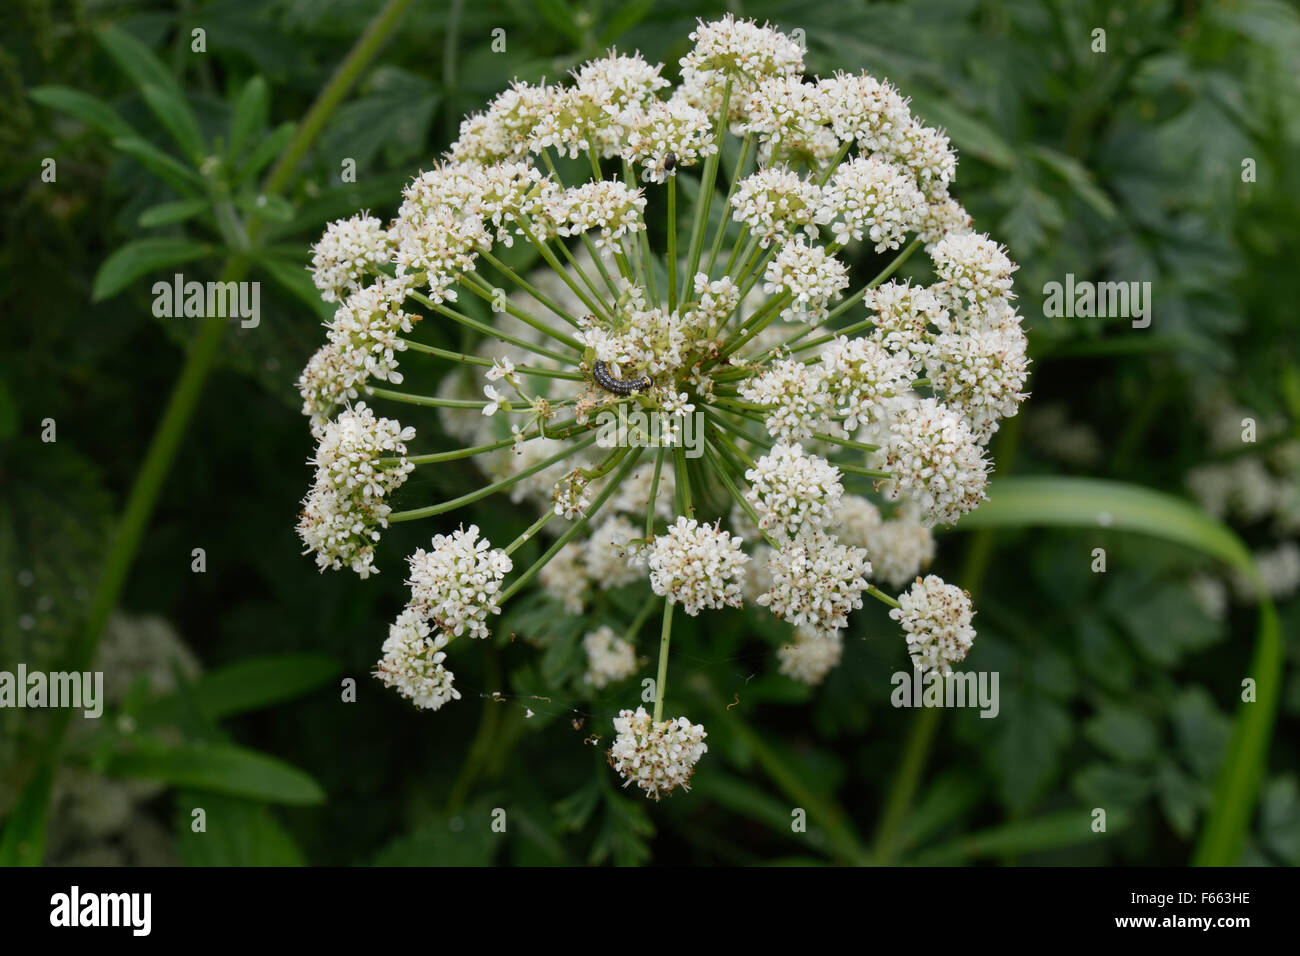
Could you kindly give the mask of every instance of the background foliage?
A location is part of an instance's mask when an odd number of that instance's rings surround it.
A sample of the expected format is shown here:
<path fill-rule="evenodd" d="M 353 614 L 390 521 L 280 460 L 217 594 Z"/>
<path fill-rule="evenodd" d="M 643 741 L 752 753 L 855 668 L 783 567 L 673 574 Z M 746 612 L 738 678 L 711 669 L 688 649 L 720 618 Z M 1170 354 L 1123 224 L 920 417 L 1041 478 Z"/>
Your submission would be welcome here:
<path fill-rule="evenodd" d="M 0 669 L 51 667 L 77 650 L 124 503 L 186 355 L 205 347 L 202 321 L 152 317 L 150 287 L 157 276 L 244 274 L 262 281 L 262 325 L 213 335 L 214 369 L 184 430 L 103 645 L 149 673 L 116 690 L 111 718 L 66 740 L 47 827 L 22 798 L 45 768 L 56 720 L 0 710 L 0 805 L 6 858 L 93 862 L 470 864 L 867 862 L 1135 864 L 1199 862 L 1300 863 L 1300 789 L 1297 784 L 1297 600 L 1237 604 L 1216 620 L 1192 598 L 1193 571 L 1251 570 L 1250 553 L 1274 540 L 1266 523 L 1224 525 L 1135 485 L 1185 499 L 1188 471 L 1220 456 L 1197 409 L 1219 394 L 1268 424 L 1266 441 L 1295 437 L 1300 408 L 1295 224 L 1300 218 L 1300 16 L 1275 0 L 1110 3 L 1061 0 L 733 3 L 736 12 L 806 32 L 810 73 L 865 69 L 896 82 L 928 122 L 946 127 L 962 156 L 956 195 L 1012 255 L 1035 363 L 1031 400 L 997 440 L 994 500 L 940 541 L 939 572 L 975 593 L 979 638 L 967 666 L 1002 673 L 1000 717 L 891 709 L 885 688 L 906 657 L 882 609 L 857 614 L 842 665 L 816 694 L 770 673 L 771 622 L 759 614 L 719 615 L 674 639 L 683 710 L 710 730 L 693 794 L 654 805 L 620 791 L 588 735 L 604 734 L 633 687 L 591 699 L 579 692 L 581 622 L 535 593 L 510 608 L 493 645 L 457 661 L 464 701 L 433 716 L 419 713 L 368 678 L 385 624 L 403 601 L 400 574 L 317 576 L 292 531 L 312 449 L 292 382 L 319 339 L 320 310 L 302 267 L 325 221 L 366 206 L 386 218 L 400 189 L 509 78 L 555 77 L 611 44 L 675 64 L 695 18 L 724 12 L 715 4 L 550 0 L 410 5 L 293 163 L 275 163 L 314 120 L 308 109 L 382 7 L 367 0 L 61 3 L 26 0 L 0 24 L 0 94 L 4 237 L 0 251 Z M 1042 285 L 1065 277 L 1154 283 L 1153 325 L 1043 316 Z M 405 494 L 441 498 L 476 483 L 468 465 L 411 480 Z M 1267 699 L 1239 706 L 1242 674 L 1280 691 L 1276 725 Z M 626 624 L 638 608 L 615 592 L 592 615 Z M 409 552 L 431 529 L 395 526 L 385 548 Z M 472 515 L 489 533 L 518 519 L 487 509 Z M 1087 829 L 1089 808 L 1109 810 L 1105 838 Z M 509 808 L 507 835 L 488 829 L 492 807 Z M 357 679 L 357 702 L 341 704 L 338 681 Z M 793 807 L 808 811 L 809 833 L 791 832 Z M 207 810 L 208 833 L 191 832 L 191 808 Z M 1091 573 L 1093 548 L 1107 548 L 1107 574 Z M 338 181 L 343 157 L 356 160 L 356 184 Z M 207 572 L 191 572 L 192 548 L 206 550 Z M 40 441 L 43 419 L 56 420 L 58 442 Z M 193 28 L 206 31 L 206 53 L 191 52 Z M 1095 28 L 1107 30 L 1107 52 L 1091 51 Z M 41 181 L 45 158 L 57 160 L 57 182 Z M 1242 159 L 1255 160 L 1255 182 L 1242 182 Z M 505 29 L 506 53 L 491 50 L 495 28 Z M 1062 484 L 1064 474 L 1106 481 Z"/>

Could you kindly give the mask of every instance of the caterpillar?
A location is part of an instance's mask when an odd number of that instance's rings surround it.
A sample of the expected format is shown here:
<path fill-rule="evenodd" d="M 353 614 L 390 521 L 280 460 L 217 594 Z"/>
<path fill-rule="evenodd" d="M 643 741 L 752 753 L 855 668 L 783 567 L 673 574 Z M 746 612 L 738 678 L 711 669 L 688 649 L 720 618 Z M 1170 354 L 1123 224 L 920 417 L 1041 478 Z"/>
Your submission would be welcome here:
<path fill-rule="evenodd" d="M 629 395 L 634 392 L 644 390 L 650 387 L 653 381 L 648 377 L 643 377 L 630 381 L 625 381 L 615 378 L 609 371 L 607 364 L 602 361 L 596 361 L 593 370 L 593 378 L 600 387 L 612 393 L 620 395 Z"/>

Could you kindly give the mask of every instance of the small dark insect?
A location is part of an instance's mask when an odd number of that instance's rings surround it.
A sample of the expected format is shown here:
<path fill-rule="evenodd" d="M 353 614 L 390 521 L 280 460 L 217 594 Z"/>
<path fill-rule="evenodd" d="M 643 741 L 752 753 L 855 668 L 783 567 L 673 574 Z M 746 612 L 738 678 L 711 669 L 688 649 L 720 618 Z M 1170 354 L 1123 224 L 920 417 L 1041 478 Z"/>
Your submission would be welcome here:
<path fill-rule="evenodd" d="M 650 387 L 652 383 L 650 377 L 644 377 L 630 381 L 623 381 L 612 376 L 606 363 L 602 361 L 596 361 L 593 371 L 593 378 L 600 387 L 612 393 L 620 395 L 629 395 L 634 392 L 644 390 Z"/>
<path fill-rule="evenodd" d="M 663 164 L 665 172 L 672 173 L 677 163 L 677 159 L 674 152 L 669 152 L 665 155 Z"/>

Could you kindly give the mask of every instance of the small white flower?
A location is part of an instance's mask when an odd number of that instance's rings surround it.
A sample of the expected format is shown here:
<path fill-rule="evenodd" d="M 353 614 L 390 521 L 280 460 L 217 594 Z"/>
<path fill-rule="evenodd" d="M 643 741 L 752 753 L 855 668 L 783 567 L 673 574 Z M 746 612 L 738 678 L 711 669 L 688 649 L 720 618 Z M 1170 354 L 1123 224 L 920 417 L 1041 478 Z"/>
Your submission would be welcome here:
<path fill-rule="evenodd" d="M 839 507 L 842 490 L 839 470 L 824 458 L 805 454 L 800 444 L 777 443 L 769 453 L 758 459 L 753 468 L 746 471 L 745 476 L 751 485 L 744 495 L 759 516 L 759 527 L 783 536 L 795 533 L 803 526 L 822 528 Z"/>
<path fill-rule="evenodd" d="M 383 645 L 383 656 L 376 666 L 375 674 L 387 687 L 394 688 L 417 707 L 436 711 L 449 701 L 460 699 L 461 695 L 454 685 L 454 674 L 444 666 L 447 636 L 439 630 L 433 631 L 414 609 L 406 608 L 390 627 L 388 636 Z"/>
<path fill-rule="evenodd" d="M 952 524 L 963 514 L 974 509 L 985 497 L 989 465 L 973 433 L 957 413 L 931 398 L 925 398 L 900 413 L 890 426 L 887 443 L 877 454 L 883 469 L 891 473 L 891 478 L 882 483 L 882 491 L 889 500 L 908 499 L 918 505 L 926 523 Z"/>
<path fill-rule="evenodd" d="M 483 406 L 482 413 L 485 416 L 492 416 L 499 410 L 504 409 L 509 410 L 509 402 L 508 397 L 500 393 L 491 385 L 485 385 L 483 389 L 484 395 L 490 400 Z"/>
<path fill-rule="evenodd" d="M 820 684 L 831 670 L 840 663 L 843 650 L 843 635 L 839 630 L 826 635 L 810 635 L 799 633 L 792 642 L 784 645 L 777 650 L 779 672 L 799 682 L 814 686 Z"/>
<path fill-rule="evenodd" d="M 632 644 L 620 636 L 608 625 L 603 625 L 584 636 L 583 643 L 588 663 L 583 683 L 598 690 L 629 677 L 635 672 L 637 664 L 635 650 Z"/>
<path fill-rule="evenodd" d="M 902 624 L 913 666 L 920 671 L 936 670 L 943 675 L 951 674 L 953 664 L 964 660 L 977 634 L 971 624 L 973 612 L 969 595 L 959 588 L 947 584 L 935 574 L 916 579 L 911 588 L 898 596 L 900 607 L 890 611 L 890 617 Z"/>
<path fill-rule="evenodd" d="M 616 736 L 608 754 L 610 766 L 624 778 L 624 786 L 634 783 L 651 798 L 657 800 L 679 787 L 687 791 L 697 762 L 707 750 L 704 740 L 707 735 L 702 725 L 693 725 L 684 717 L 655 723 L 642 706 L 635 711 L 624 710 L 613 720 Z"/>
<path fill-rule="evenodd" d="M 431 550 L 419 549 L 408 558 L 411 592 L 410 607 L 451 635 L 460 636 L 463 632 L 476 639 L 490 636 L 486 624 L 489 614 L 500 614 L 500 609 L 494 602 L 505 576 L 513 567 L 511 559 L 501 550 L 493 550 L 488 539 L 479 537 L 479 528 L 472 524 L 468 530 L 458 529 L 450 535 L 437 534 L 433 537 Z"/>
<path fill-rule="evenodd" d="M 788 320 L 804 320 L 816 326 L 827 314 L 829 302 L 843 291 L 849 283 L 846 267 L 821 247 L 807 244 L 803 236 L 796 236 L 793 240 L 786 243 L 767 267 L 764 274 L 764 291 L 770 295 L 783 292 L 789 295 L 792 301 L 782 309 L 781 315 Z"/>
<path fill-rule="evenodd" d="M 866 578 L 872 570 L 865 549 L 845 545 L 822 529 L 811 529 L 802 532 L 768 557 L 767 566 L 772 584 L 756 601 L 807 635 L 825 637 L 847 626 L 847 617 L 851 611 L 862 607 L 862 594 L 867 588 Z"/>
<path fill-rule="evenodd" d="M 740 607 L 742 603 L 742 585 L 748 556 L 741 550 L 742 541 L 715 525 L 701 524 L 695 519 L 680 516 L 663 534 L 656 536 L 650 546 L 647 557 L 651 587 L 655 594 L 666 597 L 675 604 L 681 604 L 688 615 L 695 616 L 704 608 Z"/>

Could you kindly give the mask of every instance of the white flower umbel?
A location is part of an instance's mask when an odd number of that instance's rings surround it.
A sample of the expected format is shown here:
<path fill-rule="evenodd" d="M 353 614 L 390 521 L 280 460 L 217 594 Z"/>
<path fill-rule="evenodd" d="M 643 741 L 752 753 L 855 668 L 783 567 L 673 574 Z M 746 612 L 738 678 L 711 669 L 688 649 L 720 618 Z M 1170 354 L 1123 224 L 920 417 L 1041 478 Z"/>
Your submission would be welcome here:
<path fill-rule="evenodd" d="M 826 459 L 805 453 L 801 445 L 777 443 L 769 453 L 761 457 L 744 475 L 751 486 L 744 496 L 758 515 L 760 529 L 787 536 L 806 526 L 816 528 L 823 527 L 839 505 L 843 490 L 839 471 Z"/>
<path fill-rule="evenodd" d="M 879 453 L 884 467 L 892 476 L 882 484 L 883 493 L 891 500 L 908 499 L 920 506 L 924 520 L 930 524 L 952 524 L 962 515 L 974 509 L 985 497 L 989 465 L 973 433 L 958 414 L 935 400 L 928 398 L 919 401 L 899 414 L 891 424 L 887 444 Z"/>
<path fill-rule="evenodd" d="M 392 510 L 384 499 L 403 484 L 415 467 L 407 460 L 405 443 L 415 436 L 415 430 L 390 419 L 377 417 L 363 402 L 345 411 L 334 421 L 324 426 L 313 462 L 317 475 L 303 507 L 298 526 L 298 534 L 320 569 L 349 567 L 363 578 L 378 571 L 374 564 L 373 547 Z"/>
<path fill-rule="evenodd" d="M 777 255 L 769 264 L 764 275 L 764 290 L 770 295 L 783 293 L 790 301 L 781 311 L 782 318 L 803 320 L 815 325 L 827 316 L 830 301 L 849 286 L 847 271 L 843 264 L 830 255 L 820 246 L 807 244 L 803 236 L 796 236 L 793 240 L 783 245 Z"/>
<path fill-rule="evenodd" d="M 381 221 L 363 212 L 348 219 L 341 219 L 330 224 L 321 238 L 312 248 L 311 270 L 313 281 L 324 302 L 334 302 L 363 287 L 370 277 L 379 275 L 392 256 L 392 240 Z"/>
<path fill-rule="evenodd" d="M 672 604 L 680 604 L 689 616 L 697 616 L 703 608 L 741 607 L 745 567 L 749 558 L 741 549 L 742 541 L 715 525 L 702 524 L 695 519 L 679 516 L 666 532 L 656 536 L 649 548 L 647 558 L 651 587 L 655 594 L 666 597 Z"/>
<path fill-rule="evenodd" d="M 843 635 L 839 630 L 826 635 L 810 635 L 799 633 L 792 642 L 781 646 L 776 653 L 779 664 L 779 672 L 799 682 L 814 686 L 820 684 L 831 670 L 839 664 L 843 654 Z"/>
<path fill-rule="evenodd" d="M 388 636 L 383 645 L 383 656 L 376 666 L 375 676 L 407 698 L 417 707 L 436 711 L 449 701 L 460 699 L 460 694 L 454 686 L 454 674 L 444 666 L 447 635 L 440 630 L 432 630 L 416 610 L 406 608 L 390 627 Z"/>
<path fill-rule="evenodd" d="M 583 647 L 587 657 L 587 668 L 583 678 L 583 683 L 598 690 L 629 677 L 635 672 L 637 664 L 635 649 L 631 643 L 620 636 L 609 625 L 603 625 L 584 636 Z"/>
<path fill-rule="evenodd" d="M 685 717 L 655 722 L 642 706 L 635 711 L 622 710 L 613 722 L 616 736 L 608 755 L 610 766 L 623 777 L 625 787 L 634 783 L 650 798 L 656 800 L 680 787 L 687 791 L 696 764 L 707 749 L 704 739 L 708 736 L 702 725 L 693 725 Z"/>
<path fill-rule="evenodd" d="M 876 252 L 899 248 L 909 233 L 915 231 L 925 208 L 925 199 L 911 177 L 889 162 L 873 156 L 865 156 L 845 163 L 837 168 L 822 196 L 821 221 L 828 222 L 837 242 L 842 245 L 865 237 L 873 244 Z"/>
<path fill-rule="evenodd" d="M 495 601 L 503 579 L 513 566 L 510 558 L 502 550 L 493 550 L 488 539 L 479 537 L 479 527 L 472 525 L 467 529 L 458 529 L 450 535 L 434 535 L 430 551 L 420 548 L 409 558 L 410 607 L 454 637 L 466 633 L 471 637 L 484 638 L 489 636 L 487 625 L 488 615 L 501 613 Z"/>
<path fill-rule="evenodd" d="M 838 660 L 849 615 L 868 597 L 894 605 L 869 579 L 900 586 L 929 565 L 935 546 L 928 524 L 951 521 L 980 502 L 989 470 L 980 445 L 1025 399 L 1026 343 L 1011 284 L 1016 267 L 952 195 L 957 159 L 944 133 L 918 121 L 897 89 L 865 73 L 805 76 L 803 43 L 769 25 L 729 16 L 699 25 L 675 70 L 633 52 L 608 51 L 551 84 L 512 83 L 479 113 L 466 117 L 450 150 L 406 183 L 391 222 L 362 213 L 330 225 L 312 251 L 310 276 L 335 312 L 297 385 L 320 450 L 298 531 L 320 566 L 373 573 L 379 534 L 391 523 L 437 519 L 439 536 L 409 558 L 411 602 L 390 633 L 376 674 L 419 706 L 432 710 L 455 698 L 446 658 L 461 637 L 486 637 L 492 616 L 526 588 L 543 589 L 566 614 L 604 614 L 611 604 L 641 604 L 625 635 L 593 631 L 589 688 L 628 668 L 632 644 L 656 607 L 662 612 L 653 717 L 641 716 L 641 743 L 622 742 L 626 760 L 683 727 L 663 722 L 674 613 L 730 612 L 747 595 L 785 620 L 789 636 L 772 667 L 815 684 Z M 619 766 L 658 796 L 690 774 L 658 760 Z M 434 420 L 419 432 L 433 445 L 408 452 L 411 429 L 368 410 L 392 402 Z M 473 506 L 516 535 L 494 549 L 464 515 Z M 1275 494 L 1266 516 L 1300 525 L 1300 510 Z M 438 470 L 438 480 L 407 481 L 415 468 Z"/>
<path fill-rule="evenodd" d="M 820 528 L 801 532 L 768 558 L 767 569 L 773 583 L 757 601 L 807 635 L 825 637 L 847 626 L 849 612 L 862 607 L 862 594 L 868 587 L 866 577 L 872 572 L 865 549 L 844 545 L 833 535 Z"/>
<path fill-rule="evenodd" d="M 904 631 L 913 667 L 920 671 L 936 670 L 945 675 L 951 673 L 953 664 L 964 660 L 977 634 L 971 624 L 973 611 L 969 595 L 956 586 L 949 585 L 936 575 L 929 575 L 916 580 L 910 589 L 898 595 L 899 607 L 890 611 L 891 618 L 900 623 Z"/>

